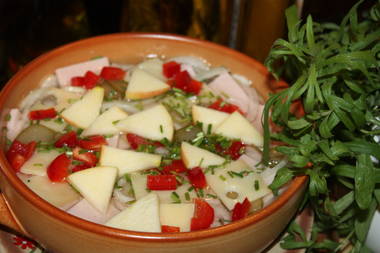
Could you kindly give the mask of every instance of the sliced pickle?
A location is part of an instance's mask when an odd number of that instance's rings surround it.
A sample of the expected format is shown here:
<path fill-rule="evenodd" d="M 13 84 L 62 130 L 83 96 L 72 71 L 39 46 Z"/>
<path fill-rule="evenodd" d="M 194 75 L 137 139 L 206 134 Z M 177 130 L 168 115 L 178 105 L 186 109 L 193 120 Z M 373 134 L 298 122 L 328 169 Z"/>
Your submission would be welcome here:
<path fill-rule="evenodd" d="M 123 99 L 125 95 L 125 91 L 127 86 L 127 84 L 125 81 L 121 80 L 103 80 L 99 85 L 104 88 L 105 92 L 105 100 L 118 100 Z"/>
<path fill-rule="evenodd" d="M 56 132 L 42 125 L 38 124 L 33 124 L 24 129 L 16 138 L 19 141 L 23 143 L 28 143 L 32 141 L 48 143 L 55 141 L 56 136 Z"/>
<path fill-rule="evenodd" d="M 251 202 L 251 206 L 250 213 L 254 213 L 262 209 L 264 204 L 263 200 L 264 199 L 260 198 L 256 200 Z"/>
<path fill-rule="evenodd" d="M 174 135 L 174 140 L 178 142 L 187 141 L 187 142 L 192 140 L 196 138 L 198 133 L 202 132 L 202 128 L 200 126 L 196 125 L 197 126 L 190 125 L 177 130 Z"/>

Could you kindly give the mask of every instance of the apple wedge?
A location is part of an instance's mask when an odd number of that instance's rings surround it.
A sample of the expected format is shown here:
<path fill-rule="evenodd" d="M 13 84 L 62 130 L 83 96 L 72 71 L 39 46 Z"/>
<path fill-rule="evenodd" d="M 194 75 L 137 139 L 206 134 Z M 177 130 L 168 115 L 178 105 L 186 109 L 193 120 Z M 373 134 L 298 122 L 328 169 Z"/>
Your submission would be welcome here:
<path fill-rule="evenodd" d="M 230 115 L 227 113 L 204 107 L 195 105 L 193 105 L 192 108 L 193 123 L 199 122 L 202 123 L 203 132 L 207 133 L 209 129 L 210 129 L 212 133 L 214 129 Z"/>
<path fill-rule="evenodd" d="M 128 86 L 126 90 L 126 98 L 131 99 L 144 99 L 156 96 L 161 94 L 169 90 L 170 86 L 164 82 L 152 75 L 138 68 L 136 68 L 133 72 Z"/>
<path fill-rule="evenodd" d="M 145 232 L 161 232 L 161 227 L 159 211 L 159 201 L 157 195 L 153 193 L 151 193 L 138 200 L 133 204 L 125 209 L 121 212 L 110 219 L 105 225 L 121 229 L 136 231 Z"/>
<path fill-rule="evenodd" d="M 182 142 L 181 147 L 181 156 L 184 163 L 186 167 L 190 169 L 191 168 L 198 167 L 207 168 L 208 166 L 215 165 L 220 165 L 224 163 L 225 159 L 224 158 L 209 151 L 190 144 L 186 142 Z"/>
<path fill-rule="evenodd" d="M 61 113 L 62 118 L 71 125 L 84 129 L 90 126 L 99 115 L 101 106 L 103 101 L 104 93 L 104 89 L 100 87 L 95 87 L 87 92 L 81 99 L 77 101 L 72 104 Z"/>
<path fill-rule="evenodd" d="M 109 135 L 118 134 L 120 130 L 115 126 L 116 122 L 125 118 L 129 115 L 128 114 L 117 106 L 113 106 L 106 111 L 99 115 L 91 125 L 83 131 L 81 135 L 83 136 L 100 135 Z"/>
<path fill-rule="evenodd" d="M 214 173 L 206 173 L 205 175 L 208 184 L 227 208 L 231 211 L 237 202 L 243 202 L 246 197 L 250 201 L 254 201 L 272 192 L 267 186 L 261 176 L 249 168 L 247 164 L 241 160 L 236 160 L 226 165 L 222 168 L 218 168 L 214 169 Z"/>
<path fill-rule="evenodd" d="M 107 210 L 117 176 L 117 168 L 113 167 L 96 167 L 76 172 L 72 174 L 67 177 L 68 182 L 77 190 L 78 190 L 85 199 L 93 205 L 96 209 L 102 213 L 105 213 Z"/>
<path fill-rule="evenodd" d="M 60 86 L 67 86 L 71 84 L 71 81 L 72 77 L 81 76 L 86 75 L 84 74 L 88 71 L 92 71 L 96 73 L 100 71 L 104 66 L 108 66 L 109 65 L 109 61 L 107 57 L 102 57 L 100 58 L 91 60 L 71 65 L 56 69 L 55 74 L 56 72 L 57 79 Z"/>
<path fill-rule="evenodd" d="M 174 226 L 180 228 L 180 232 L 188 232 L 190 231 L 191 219 L 193 218 L 194 214 L 194 204 L 192 203 L 182 203 L 178 204 L 160 204 L 160 221 L 162 225 Z"/>
<path fill-rule="evenodd" d="M 116 125 L 117 128 L 122 131 L 135 134 L 153 140 L 161 140 L 166 138 L 170 141 L 172 140 L 174 131 L 173 121 L 169 113 L 163 105 L 160 104 L 129 116 L 123 120 L 119 121 Z"/>
<path fill-rule="evenodd" d="M 46 176 L 47 167 L 51 164 L 50 163 L 60 154 L 58 151 L 52 149 L 47 152 L 36 152 L 32 155 L 30 159 L 26 161 L 20 169 L 20 172 L 25 174 L 42 176 Z"/>
<path fill-rule="evenodd" d="M 55 183 L 51 182 L 47 176 L 31 176 L 31 177 L 21 174 L 19 174 L 20 179 L 34 192 L 43 199 L 56 207 L 61 209 L 66 210 L 73 206 L 79 201 L 80 201 L 81 197 L 69 184 L 65 182 L 59 183 Z"/>
<path fill-rule="evenodd" d="M 121 176 L 127 173 L 133 172 L 146 169 L 154 168 L 159 166 L 161 162 L 161 156 L 159 155 L 146 153 L 120 149 L 108 146 L 102 146 L 100 156 L 99 162 L 101 166 L 110 166 L 118 168 L 118 175 Z"/>
<path fill-rule="evenodd" d="M 263 137 L 247 119 L 243 117 L 240 113 L 236 111 L 227 118 L 215 129 L 214 133 L 219 134 L 228 138 L 233 139 L 238 139 L 242 140 L 246 144 L 250 145 L 252 144 L 258 147 L 262 147 L 263 143 Z"/>
<path fill-rule="evenodd" d="M 137 65 L 137 69 L 138 68 L 144 71 L 161 80 L 166 80 L 166 79 L 163 74 L 163 61 L 157 58 L 153 58 L 155 59 L 150 59 L 146 60 L 141 63 Z"/>

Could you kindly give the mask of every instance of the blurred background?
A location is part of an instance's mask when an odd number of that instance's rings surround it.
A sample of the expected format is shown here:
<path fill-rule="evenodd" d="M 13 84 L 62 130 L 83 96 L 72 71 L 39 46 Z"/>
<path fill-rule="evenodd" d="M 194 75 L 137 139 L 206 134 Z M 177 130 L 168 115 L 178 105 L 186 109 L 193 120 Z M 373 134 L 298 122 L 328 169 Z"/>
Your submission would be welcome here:
<path fill-rule="evenodd" d="M 338 22 L 357 0 L 205 0 L 56 0 L 0 0 L 0 85 L 4 85 L 8 79 L 28 62 L 45 52 L 67 43 L 88 37 L 118 32 L 159 32 L 179 34 L 212 41 L 238 50 L 263 62 L 267 55 L 273 42 L 286 34 L 284 10 L 291 4 L 296 3 L 299 8 L 299 16 L 306 16 L 311 13 L 316 21 L 331 21 Z"/>

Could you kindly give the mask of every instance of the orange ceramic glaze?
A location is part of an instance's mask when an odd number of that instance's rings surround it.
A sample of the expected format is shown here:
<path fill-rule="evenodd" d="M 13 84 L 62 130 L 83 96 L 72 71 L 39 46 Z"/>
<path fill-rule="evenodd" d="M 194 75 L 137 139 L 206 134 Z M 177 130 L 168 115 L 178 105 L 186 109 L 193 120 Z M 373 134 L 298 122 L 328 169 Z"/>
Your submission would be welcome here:
<path fill-rule="evenodd" d="M 299 177 L 295 178 L 284 193 L 274 202 L 260 211 L 243 219 L 228 225 L 194 232 L 178 233 L 147 233 L 121 230 L 95 224 L 70 215 L 54 207 L 40 198 L 26 187 L 12 170 L 7 161 L 3 151 L 0 151 L 0 187 L 12 211 L 24 229 L 29 234 L 49 250 L 55 253 L 126 253 L 170 253 L 192 253 L 197 252 L 220 253 L 252 253 L 262 251 L 278 237 L 295 214 L 303 196 L 307 181 L 307 177 Z M 243 75 L 253 81 L 253 85 L 261 96 L 267 98 L 270 91 L 269 86 L 270 81 L 269 74 L 265 67 L 251 58 L 228 48 L 208 42 L 178 36 L 159 34 L 113 34 L 79 41 L 59 48 L 39 57 L 19 71 L 9 82 L 3 90 L 0 96 L 0 111 L 2 119 L 2 126 L 4 126 L 4 118 L 9 109 L 16 107 L 21 100 L 45 78 L 57 68 L 87 60 L 99 56 L 107 56 L 112 62 L 125 63 L 137 63 L 141 61 L 148 55 L 156 55 L 170 57 L 186 55 L 200 57 L 215 66 L 221 65 L 226 67 L 234 73 Z"/>

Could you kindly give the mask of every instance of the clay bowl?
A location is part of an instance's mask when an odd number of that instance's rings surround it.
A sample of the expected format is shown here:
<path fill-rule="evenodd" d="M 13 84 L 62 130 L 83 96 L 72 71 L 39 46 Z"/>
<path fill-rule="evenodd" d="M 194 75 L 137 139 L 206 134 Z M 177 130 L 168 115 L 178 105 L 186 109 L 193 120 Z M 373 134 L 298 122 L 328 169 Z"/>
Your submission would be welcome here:
<path fill-rule="evenodd" d="M 197 252 L 220 253 L 247 253 L 260 252 L 266 248 L 278 237 L 295 214 L 306 187 L 307 177 L 296 177 L 284 193 L 274 202 L 260 211 L 244 219 L 225 226 L 194 232 L 162 234 L 137 232 L 115 229 L 92 223 L 72 216 L 54 207 L 40 198 L 27 188 L 18 178 L 12 170 L 5 157 L 2 149 L 0 155 L 1 176 L 0 181 L 1 190 L 10 208 L 24 231 L 50 251 L 57 253 L 103 253 L 107 252 L 118 253 L 124 252 L 135 253 L 153 253 L 162 252 L 189 253 Z M 83 61 L 98 56 L 108 56 L 112 62 L 127 63 L 138 63 L 150 54 L 163 55 L 169 57 L 181 55 L 191 55 L 203 58 L 213 65 L 221 65 L 225 66 L 235 73 L 241 74 L 253 81 L 253 85 L 264 98 L 268 96 L 270 84 L 270 76 L 265 67 L 256 61 L 240 53 L 219 45 L 204 41 L 183 37 L 159 34 L 114 34 L 82 40 L 59 48 L 41 56 L 27 65 L 10 80 L 3 90 L 0 96 L 0 112 L 3 117 L 10 108 L 17 107 L 19 102 L 49 74 L 59 67 Z M 3 125 L 5 120 L 1 120 Z"/>

